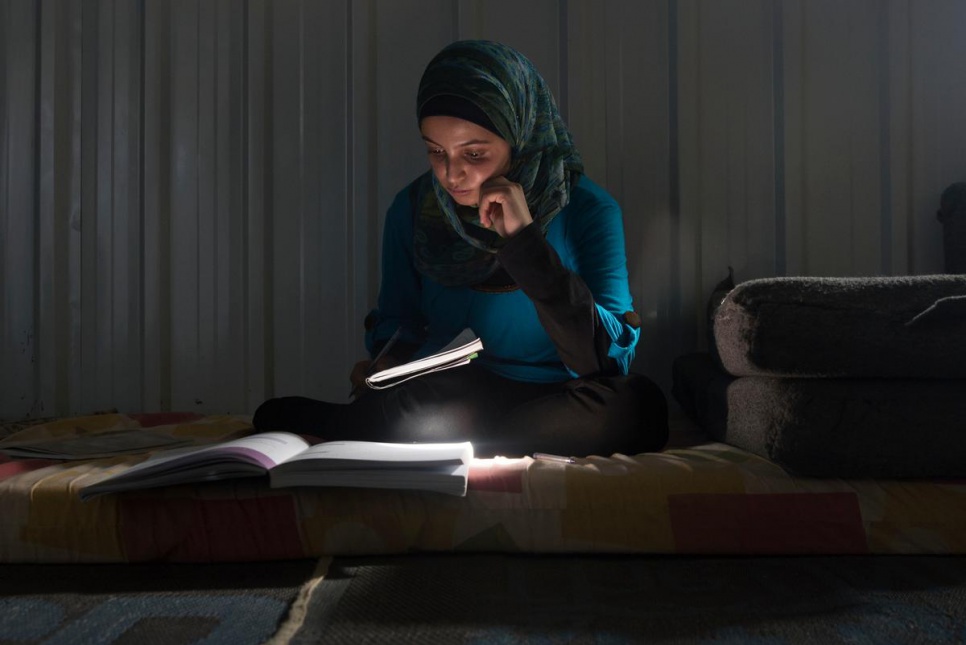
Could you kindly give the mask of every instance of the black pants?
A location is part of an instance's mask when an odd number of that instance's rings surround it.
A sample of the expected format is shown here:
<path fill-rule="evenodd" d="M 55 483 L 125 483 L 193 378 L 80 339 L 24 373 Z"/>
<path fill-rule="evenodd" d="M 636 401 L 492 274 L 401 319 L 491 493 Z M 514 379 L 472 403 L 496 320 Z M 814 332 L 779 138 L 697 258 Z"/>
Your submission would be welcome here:
<path fill-rule="evenodd" d="M 517 457 L 540 451 L 569 456 L 631 454 L 662 449 L 668 438 L 667 402 L 659 387 L 642 375 L 582 378 L 560 383 L 528 383 L 509 380 L 472 365 L 427 375 L 386 390 L 370 391 L 350 404 L 336 404 L 296 396 L 271 399 L 260 405 L 252 421 L 258 431 L 282 430 L 318 436 L 326 440 L 346 439 L 395 442 L 425 442 L 472 441 L 476 457 L 500 456 Z"/>

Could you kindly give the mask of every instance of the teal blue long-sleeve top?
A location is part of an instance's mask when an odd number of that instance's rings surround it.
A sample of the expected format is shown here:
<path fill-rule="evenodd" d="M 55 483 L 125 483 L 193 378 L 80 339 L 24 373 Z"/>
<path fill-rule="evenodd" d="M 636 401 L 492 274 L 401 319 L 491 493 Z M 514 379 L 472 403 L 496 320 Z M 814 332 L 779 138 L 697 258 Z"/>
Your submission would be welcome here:
<path fill-rule="evenodd" d="M 484 349 L 476 363 L 506 378 L 531 382 L 557 382 L 597 372 L 628 373 L 641 332 L 635 322 L 627 274 L 622 215 L 619 205 L 604 189 L 583 176 L 571 192 L 569 204 L 551 221 L 544 238 L 533 224 L 507 242 L 497 257 L 519 287 L 508 291 L 488 291 L 470 287 L 446 287 L 418 273 L 413 261 L 413 202 L 408 187 L 398 194 L 388 210 L 383 233 L 381 286 L 377 306 L 367 319 L 366 345 L 372 353 L 401 327 L 400 343 L 415 349 L 414 359 L 435 352 L 468 326 L 481 338 Z"/>

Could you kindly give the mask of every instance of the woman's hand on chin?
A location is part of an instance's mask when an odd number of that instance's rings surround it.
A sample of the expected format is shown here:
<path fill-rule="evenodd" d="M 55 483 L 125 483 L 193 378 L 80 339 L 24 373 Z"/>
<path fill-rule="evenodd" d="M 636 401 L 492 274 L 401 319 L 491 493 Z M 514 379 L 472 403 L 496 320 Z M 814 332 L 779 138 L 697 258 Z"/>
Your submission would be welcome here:
<path fill-rule="evenodd" d="M 481 223 L 484 227 L 494 230 L 502 237 L 507 238 L 515 236 L 518 232 L 534 221 L 527 205 L 525 195 L 521 186 L 508 180 L 502 176 L 490 178 L 480 186 L 479 214 Z"/>

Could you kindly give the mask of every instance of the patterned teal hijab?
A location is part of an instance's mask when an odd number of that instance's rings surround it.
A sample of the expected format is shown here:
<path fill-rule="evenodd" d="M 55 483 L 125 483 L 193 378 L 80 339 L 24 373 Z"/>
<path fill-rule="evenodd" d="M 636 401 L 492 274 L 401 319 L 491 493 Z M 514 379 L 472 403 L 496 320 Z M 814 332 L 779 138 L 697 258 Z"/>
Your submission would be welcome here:
<path fill-rule="evenodd" d="M 551 221 L 569 201 L 571 191 L 583 170 L 582 162 L 545 81 L 528 59 L 510 47 L 491 41 L 460 41 L 447 46 L 431 60 L 422 77 L 417 95 L 417 116 L 431 99 L 442 96 L 466 100 L 482 110 L 499 135 L 511 145 L 511 163 L 506 178 L 521 185 L 534 221 L 545 233 Z M 469 286 L 483 282 L 499 269 L 496 254 L 503 242 L 499 235 L 481 226 L 476 208 L 458 206 L 430 171 L 421 178 L 415 225 L 414 246 L 416 267 L 424 275 L 446 286 Z"/>

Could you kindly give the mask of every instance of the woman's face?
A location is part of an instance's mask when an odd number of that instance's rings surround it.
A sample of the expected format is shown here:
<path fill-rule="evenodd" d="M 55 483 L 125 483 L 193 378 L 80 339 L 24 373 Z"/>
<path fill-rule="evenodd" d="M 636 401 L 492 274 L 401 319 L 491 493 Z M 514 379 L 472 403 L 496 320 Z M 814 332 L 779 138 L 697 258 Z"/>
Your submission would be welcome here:
<path fill-rule="evenodd" d="M 429 116 L 421 120 L 420 128 L 433 172 L 440 183 L 450 194 L 456 203 L 465 206 L 476 206 L 479 202 L 479 190 L 481 185 L 490 178 L 504 175 L 510 168 L 510 147 L 508 142 L 485 128 L 466 120 L 448 116 Z"/>

